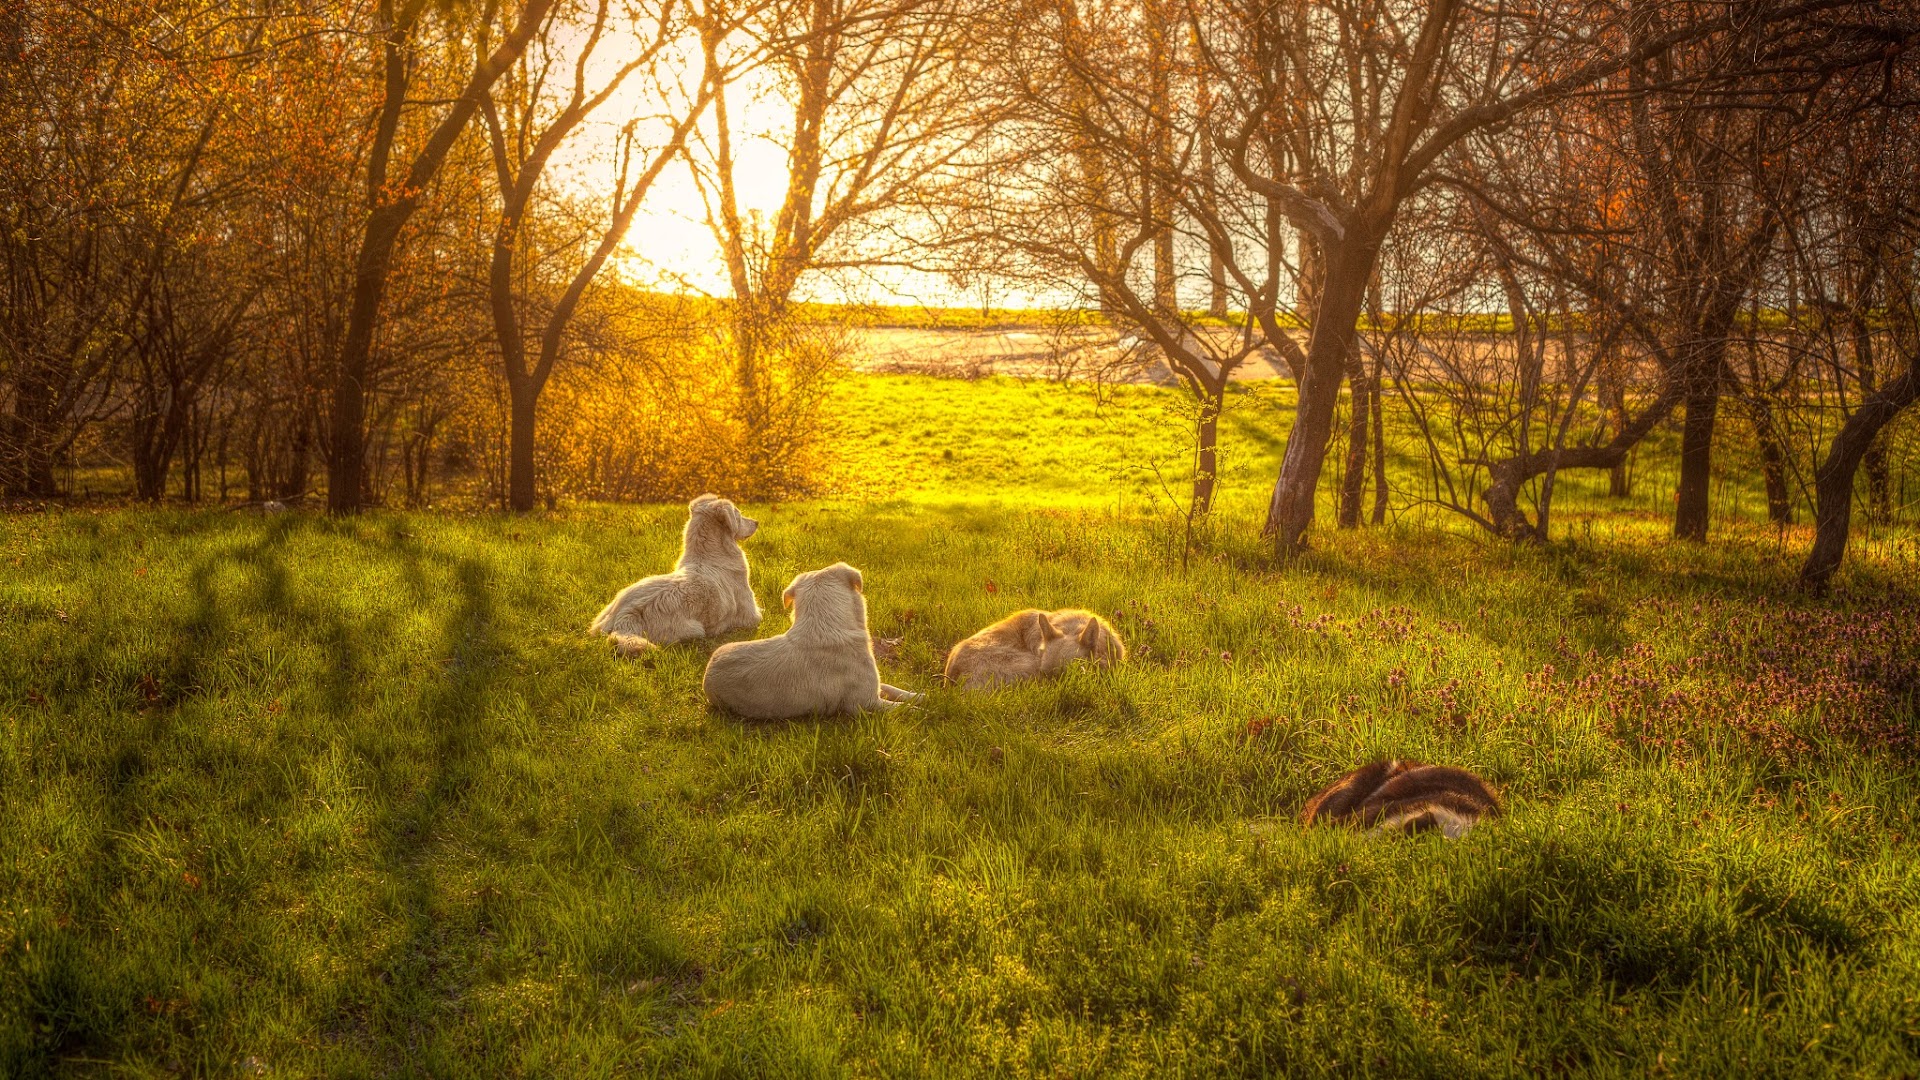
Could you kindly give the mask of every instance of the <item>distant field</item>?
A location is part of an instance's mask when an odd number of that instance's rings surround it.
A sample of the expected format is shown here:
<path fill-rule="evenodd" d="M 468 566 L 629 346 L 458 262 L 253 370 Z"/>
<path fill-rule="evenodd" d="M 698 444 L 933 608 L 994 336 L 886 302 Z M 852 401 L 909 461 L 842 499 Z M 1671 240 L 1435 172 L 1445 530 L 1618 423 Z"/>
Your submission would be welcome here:
<path fill-rule="evenodd" d="M 684 509 L 587 506 L 530 516 L 377 513 L 357 519 L 109 509 L 0 517 L 0 1075 L 527 1076 L 1905 1076 L 1920 1073 L 1920 631 L 1911 527 L 1879 533 L 1819 603 L 1787 591 L 1804 536 L 1755 525 L 1756 495 L 1730 468 L 1713 546 L 1666 543 L 1656 481 L 1623 503 L 1576 483 L 1566 503 L 1568 539 L 1547 548 L 1489 543 L 1412 509 L 1393 528 L 1314 533 L 1315 551 L 1289 567 L 1268 562 L 1250 527 L 1271 477 L 1285 387 L 1235 392 L 1222 526 L 1183 566 L 1178 511 L 1186 427 L 1179 395 L 1136 385 L 1105 394 L 1033 381 L 854 377 L 839 392 L 836 488 L 816 501 L 748 507 L 764 524 L 748 545 L 768 635 L 785 628 L 777 594 L 792 573 L 843 558 L 862 568 L 888 682 L 930 692 L 925 707 L 857 718 L 750 725 L 706 709 L 698 685 L 709 644 L 669 647 L 650 663 L 620 661 L 581 628 L 618 586 L 671 562 Z M 1293 819 L 1308 794 L 1354 763 L 1399 754 L 1479 769 L 1506 792 L 1510 814 L 1456 842 L 1300 830 Z M 1108 611 L 1137 651 L 1127 668 L 996 693 L 966 694 L 936 684 L 943 650 L 989 620 L 1026 604 Z"/>
<path fill-rule="evenodd" d="M 835 426 L 835 491 L 864 498 L 903 498 L 919 503 L 1002 501 L 1015 505 L 1109 509 L 1166 520 L 1184 510 L 1193 468 L 1191 400 L 1185 392 L 1144 385 L 1119 385 L 1100 391 L 1036 379 L 988 378 L 969 382 L 933 377 L 853 375 L 842 384 L 830 412 Z M 1575 470 L 1559 475 L 1555 497 L 1555 534 L 1590 541 L 1654 542 L 1670 532 L 1678 446 L 1677 429 L 1658 429 L 1630 458 L 1631 496 L 1610 497 L 1605 473 Z M 1235 385 L 1220 424 L 1220 533 L 1246 537 L 1263 516 L 1293 414 L 1294 390 L 1290 382 L 1267 380 Z M 1770 526 L 1758 457 L 1742 415 L 1722 412 L 1713 497 L 1715 535 L 1747 534 L 1789 560 L 1811 543 L 1811 526 Z M 1435 495 L 1419 432 L 1396 401 L 1387 408 L 1389 482 L 1395 525 L 1475 534 L 1476 527 L 1430 501 Z M 1920 575 L 1920 505 L 1904 496 L 1894 522 L 1880 526 L 1857 516 L 1853 551 Z M 1331 542 L 1343 428 L 1322 477 L 1319 542 Z M 1896 451 L 1911 456 L 1920 446 L 1910 424 Z M 1797 490 L 1799 522 L 1811 520 L 1811 503 Z M 1479 509 L 1477 489 L 1462 486 L 1460 498 Z"/>

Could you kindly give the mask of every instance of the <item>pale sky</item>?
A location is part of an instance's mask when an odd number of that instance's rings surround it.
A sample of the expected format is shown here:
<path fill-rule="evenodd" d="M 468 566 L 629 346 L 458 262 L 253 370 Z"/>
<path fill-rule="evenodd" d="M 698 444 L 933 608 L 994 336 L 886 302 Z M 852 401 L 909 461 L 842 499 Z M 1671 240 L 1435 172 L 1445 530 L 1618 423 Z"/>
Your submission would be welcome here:
<path fill-rule="evenodd" d="M 717 245 L 705 219 L 704 204 L 685 161 L 676 161 L 663 173 L 650 192 L 609 270 L 639 285 L 673 287 L 676 282 L 720 297 L 731 292 Z M 737 190 L 743 212 L 759 211 L 771 218 L 785 198 L 786 152 L 775 140 L 790 127 L 791 115 L 771 77 L 751 75 L 729 89 L 728 101 L 734 136 Z M 614 178 L 614 145 L 621 126 L 634 116 L 658 116 L 660 105 L 656 90 L 636 73 L 573 136 L 557 155 L 552 167 L 556 180 L 586 192 L 610 193 Z M 888 271 L 852 281 L 831 281 L 816 275 L 803 279 L 800 299 L 967 306 L 980 302 L 977 293 L 960 293 L 945 278 L 902 271 Z M 641 46 L 632 35 L 608 31 L 589 70 L 589 83 L 602 82 Z M 641 123 L 655 148 L 665 141 L 668 128 L 660 119 Z M 995 295 L 995 306 L 1034 306 L 1035 297 Z M 679 66 L 689 84 L 698 77 L 698 56 L 684 55 Z M 710 110 L 702 128 L 712 131 Z"/>

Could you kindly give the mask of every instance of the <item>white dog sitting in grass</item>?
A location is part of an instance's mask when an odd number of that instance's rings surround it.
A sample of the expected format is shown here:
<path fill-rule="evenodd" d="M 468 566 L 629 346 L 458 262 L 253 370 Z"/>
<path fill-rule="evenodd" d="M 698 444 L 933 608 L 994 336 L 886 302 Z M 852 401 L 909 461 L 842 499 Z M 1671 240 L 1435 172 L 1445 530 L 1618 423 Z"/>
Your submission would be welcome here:
<path fill-rule="evenodd" d="M 714 651 L 705 673 L 704 689 L 711 702 L 740 716 L 755 719 L 776 719 L 890 708 L 923 697 L 881 682 L 868 630 L 861 572 L 843 562 L 797 575 L 783 594 L 783 603 L 792 610 L 792 625 L 786 633 L 772 638 L 724 644 Z"/>
<path fill-rule="evenodd" d="M 754 534 L 758 522 L 742 515 L 732 502 L 704 493 L 689 504 L 690 516 L 684 530 L 682 552 L 672 573 L 647 577 L 624 588 L 595 618 L 590 629 L 609 636 L 618 652 L 631 656 L 665 644 L 758 627 L 762 617 L 750 586 L 747 560 L 738 543 Z"/>

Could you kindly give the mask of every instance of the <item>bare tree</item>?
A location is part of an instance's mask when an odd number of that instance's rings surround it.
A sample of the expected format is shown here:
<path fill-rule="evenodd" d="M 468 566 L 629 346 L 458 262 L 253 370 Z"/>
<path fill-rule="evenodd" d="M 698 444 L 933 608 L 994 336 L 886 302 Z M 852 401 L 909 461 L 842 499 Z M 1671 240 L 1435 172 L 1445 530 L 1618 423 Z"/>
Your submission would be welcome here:
<path fill-rule="evenodd" d="M 607 217 L 594 225 L 590 248 L 570 275 L 552 283 L 558 296 L 534 295 L 547 292 L 549 284 L 536 274 L 552 272 L 553 258 L 524 258 L 522 250 L 534 244 L 534 231 L 528 227 L 548 166 L 557 150 L 636 73 L 653 67 L 677 40 L 684 20 L 674 0 L 663 0 L 656 9 L 625 11 L 626 30 L 640 36 L 641 48 L 590 91 L 588 70 L 609 27 L 612 0 L 597 0 L 585 38 L 573 55 L 571 83 L 556 102 L 546 99 L 549 78 L 563 58 L 555 40 L 556 18 L 577 14 L 570 8 L 555 7 L 513 74 L 483 100 L 500 202 L 489 268 L 490 307 L 509 392 L 508 506 L 523 513 L 535 506 L 535 428 L 539 398 L 564 350 L 569 326 L 588 289 L 625 235 L 656 179 L 677 155 L 725 72 L 703 72 L 693 99 L 665 120 L 660 145 L 640 148 L 636 117 L 624 126 L 616 149 L 617 175 Z M 529 364 L 524 325 L 529 316 L 542 323 L 534 361 Z M 663 100 L 674 89 L 657 82 Z"/>
<path fill-rule="evenodd" d="M 1842 314 L 1848 343 L 1844 352 L 1853 362 L 1850 374 L 1833 364 L 1842 386 L 1849 375 L 1858 392 L 1815 471 L 1815 540 L 1800 573 L 1801 584 L 1812 591 L 1825 591 L 1842 562 L 1849 539 L 1857 475 L 1863 464 L 1871 462 L 1881 433 L 1920 396 L 1920 239 L 1920 126 L 1916 126 L 1913 89 L 1920 67 L 1911 57 L 1889 52 L 1881 66 L 1856 69 L 1830 91 L 1844 96 L 1840 107 L 1819 130 L 1826 139 L 1845 149 L 1816 157 L 1817 187 L 1831 206 L 1838 244 L 1796 244 L 1816 274 L 1821 261 L 1842 264 L 1833 268 L 1847 285 Z M 1870 512 L 1879 496 L 1870 470 L 1867 495 Z"/>
<path fill-rule="evenodd" d="M 480 109 L 495 81 L 512 66 L 542 23 L 555 0 L 527 0 L 498 45 L 488 49 L 487 36 L 495 13 L 491 1 L 479 22 L 479 59 L 450 104 L 438 117 L 396 182 L 388 173 L 409 108 L 414 80 L 415 36 L 429 8 L 425 0 L 407 0 L 398 8 L 393 0 L 379 0 L 379 31 L 383 44 L 384 88 L 366 164 L 366 221 L 355 263 L 351 300 L 333 386 L 328 498 L 330 511 L 347 514 L 361 509 L 366 499 L 366 430 L 369 363 L 390 273 L 403 232 L 471 117 Z M 441 41 L 456 43 L 450 28 L 442 33 Z"/>
<path fill-rule="evenodd" d="M 1636 8 L 1479 8 L 1448 2 L 1409 5 L 1395 0 L 1349 0 L 1331 5 L 1229 3 L 1210 9 L 1201 31 L 1230 119 L 1223 122 L 1223 150 L 1241 182 L 1279 205 L 1295 226 L 1313 237 L 1323 256 L 1296 414 L 1265 528 L 1281 551 L 1298 549 L 1314 516 L 1314 494 L 1331 433 L 1340 384 L 1348 372 L 1356 326 L 1377 259 L 1407 198 L 1434 181 L 1434 167 L 1470 136 L 1584 91 L 1688 42 L 1734 25 L 1734 14 L 1678 12 L 1664 27 L 1648 33 Z M 1763 6 L 1739 12 L 1738 23 L 1759 34 L 1786 10 Z"/>
<path fill-rule="evenodd" d="M 1302 356 L 1290 333 L 1294 270 L 1281 237 L 1282 217 L 1276 207 L 1247 193 L 1213 165 L 1213 108 L 1207 75 L 1177 6 L 1082 5 L 1073 0 L 1037 0 L 1013 5 L 982 42 L 1008 113 L 942 210 L 942 237 L 961 266 L 988 262 L 1035 289 L 1084 293 L 1118 328 L 1139 338 L 1193 397 L 1195 465 L 1188 513 L 1194 520 L 1210 511 L 1218 480 L 1218 425 L 1234 373 L 1248 363 L 1281 363 L 1294 370 Z M 1183 277 L 1208 291 L 1208 312 L 1195 314 L 1179 303 Z M 1236 300 L 1247 314 L 1238 326 L 1218 326 Z M 1179 252 L 1204 251 L 1204 267 L 1182 268 Z"/>
<path fill-rule="evenodd" d="M 743 133 L 774 139 L 787 153 L 783 200 L 769 223 L 743 208 L 740 195 L 741 88 L 716 81 L 710 121 L 699 129 L 687 152 L 730 283 L 732 345 L 747 453 L 761 466 L 779 456 L 759 435 L 768 427 L 781 387 L 769 365 L 788 343 L 785 325 L 796 290 L 808 273 L 865 268 L 903 261 L 899 238 L 889 231 L 983 129 L 983 104 L 970 90 L 967 39 L 974 29 L 961 0 L 784 0 L 757 8 L 730 8 L 728 0 L 710 0 L 702 21 L 703 50 L 709 71 L 757 72 L 781 91 L 784 113 L 778 130 Z"/>

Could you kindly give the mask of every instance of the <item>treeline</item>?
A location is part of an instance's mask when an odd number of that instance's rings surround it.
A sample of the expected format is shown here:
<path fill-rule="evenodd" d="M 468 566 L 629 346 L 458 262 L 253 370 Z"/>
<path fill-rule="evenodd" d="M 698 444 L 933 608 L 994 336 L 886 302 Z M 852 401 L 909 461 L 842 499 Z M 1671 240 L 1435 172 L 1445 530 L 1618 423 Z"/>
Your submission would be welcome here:
<path fill-rule="evenodd" d="M 1084 284 L 1088 297 L 1156 343 L 1196 399 L 1194 511 L 1213 498 L 1217 421 L 1235 368 L 1275 355 L 1298 379 L 1299 399 L 1264 528 L 1279 551 L 1303 547 L 1324 470 L 1339 472 L 1338 524 L 1350 526 L 1386 510 L 1382 411 L 1403 408 L 1423 433 L 1431 483 L 1396 497 L 1437 503 L 1504 537 L 1547 537 L 1556 475 L 1603 469 L 1624 495 L 1630 452 L 1669 423 L 1681 427 L 1673 533 L 1691 541 L 1707 537 L 1715 442 L 1729 410 L 1752 429 L 1776 521 L 1794 514 L 1794 489 L 1810 490 L 1819 534 L 1804 579 L 1823 587 L 1841 558 L 1861 469 L 1870 513 L 1892 513 L 1886 429 L 1916 397 L 1916 240 L 1920 238 L 1920 142 L 1915 49 L 1920 11 L 1907 4 L 1638 0 L 1478 6 L 1442 0 L 1143 0 L 1115 6 L 1036 0 L 1000 21 L 991 54 L 1010 115 L 976 174 L 940 209 L 946 240 L 1003 276 Z M 1504 313 L 1510 333 L 1496 342 L 1472 331 Z M 1239 334 L 1209 332 L 1206 324 L 1238 310 Z"/>
<path fill-rule="evenodd" d="M 770 228 L 740 205 L 728 97 L 785 81 L 827 45 L 806 27 L 827 14 L 797 5 L 578 0 L 501 4 L 139 2 L 121 5 L 0 1 L 0 356 L 0 496 L 60 498 L 89 463 L 131 474 L 139 498 L 325 499 L 331 510 L 432 500 L 436 476 L 472 476 L 497 503 L 527 510 L 543 497 L 670 498 L 707 487 L 776 494 L 805 482 L 825 378 L 841 350 L 833 328 L 785 317 L 796 279 L 827 241 L 872 217 L 873 191 L 847 172 L 845 139 L 812 136 L 793 165 L 795 195 Z M 690 168 L 715 203 L 710 220 L 736 289 L 725 304 L 634 287 L 608 272 L 638 212 L 666 170 Z M 904 124 L 866 143 L 896 168 L 915 129 Z M 847 64 L 863 50 L 874 67 L 905 45 L 833 44 Z M 855 108 L 835 66 L 832 108 Z"/>
<path fill-rule="evenodd" d="M 1716 446 L 1731 415 L 1751 437 L 1775 519 L 1811 505 L 1818 534 L 1804 577 L 1822 587 L 1840 563 L 1855 503 L 1882 517 L 1896 511 L 1888 440 L 1920 389 L 1920 105 L 1912 5 L 1844 0 L 1565 0 L 1485 7 L 1444 0 L 530 0 L 522 4 L 0 3 L 5 210 L 0 243 L 0 488 L 13 497 L 56 497 L 77 460 L 124 461 L 142 498 L 324 494 L 336 512 L 382 501 L 425 501 L 448 462 L 484 478 L 491 497 L 521 510 L 558 495 L 648 499 L 711 485 L 746 494 L 797 490 L 807 474 L 821 396 L 844 342 L 796 298 L 812 277 L 903 267 L 949 275 L 956 287 L 1069 293 L 1157 348 L 1195 397 L 1193 513 L 1212 504 L 1219 418 L 1234 369 L 1267 356 L 1292 369 L 1300 394 L 1264 527 L 1278 551 L 1304 546 L 1324 473 L 1337 474 L 1339 525 L 1381 519 L 1391 499 L 1433 501 L 1506 538 L 1548 537 L 1556 477 L 1597 469 L 1624 495 L 1632 453 L 1655 433 L 1678 428 L 1675 536 L 1706 538 Z M 730 289 L 713 304 L 620 287 L 608 270 L 642 208 L 669 169 L 693 177 Z M 1393 409 L 1422 429 L 1430 482 L 1420 491 L 1388 491 L 1381 434 Z M 771 214 L 743 208 L 744 143 L 771 138 L 785 155 L 784 197 Z M 578 182 L 587 145 L 600 180 Z"/>

